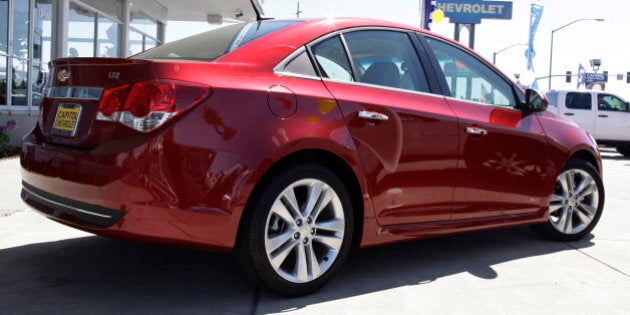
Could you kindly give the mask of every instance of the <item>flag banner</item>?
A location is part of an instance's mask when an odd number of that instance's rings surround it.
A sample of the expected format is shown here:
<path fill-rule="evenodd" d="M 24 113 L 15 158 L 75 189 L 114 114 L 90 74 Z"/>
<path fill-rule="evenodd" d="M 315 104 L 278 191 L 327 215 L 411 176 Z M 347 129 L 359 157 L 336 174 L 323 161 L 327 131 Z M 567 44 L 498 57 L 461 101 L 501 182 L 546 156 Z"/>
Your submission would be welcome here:
<path fill-rule="evenodd" d="M 535 58 L 534 41 L 535 35 L 543 13 L 544 9 L 544 0 L 533 0 L 531 3 L 530 29 L 528 48 L 526 52 L 527 62 L 527 70 L 534 72 L 533 61 L 534 56 Z M 536 89 L 538 88 L 537 80 L 533 80 L 532 87 Z"/>
<path fill-rule="evenodd" d="M 579 89 L 585 87 L 586 83 L 586 71 L 582 64 L 579 64 L 577 82 L 577 89 Z"/>

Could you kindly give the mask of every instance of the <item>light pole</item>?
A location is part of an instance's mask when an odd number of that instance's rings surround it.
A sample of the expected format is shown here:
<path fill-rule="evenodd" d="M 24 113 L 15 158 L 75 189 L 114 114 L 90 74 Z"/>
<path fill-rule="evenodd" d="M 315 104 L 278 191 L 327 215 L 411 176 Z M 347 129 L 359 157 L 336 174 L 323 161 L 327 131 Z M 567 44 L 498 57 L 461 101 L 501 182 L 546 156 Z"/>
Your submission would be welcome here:
<path fill-rule="evenodd" d="M 496 52 L 493 52 L 493 58 L 492 62 L 494 66 L 496 63 L 496 56 L 500 53 L 504 51 L 513 47 L 520 46 L 526 46 L 529 44 L 515 44 L 504 48 Z"/>
<path fill-rule="evenodd" d="M 548 86 L 548 90 L 551 90 L 552 68 L 553 56 L 553 51 L 554 33 L 572 24 L 582 21 L 596 21 L 601 22 L 605 21 L 605 20 L 601 18 L 594 19 L 590 18 L 592 19 L 578 19 L 564 25 L 551 31 L 551 35 L 550 54 L 549 69 Z"/>

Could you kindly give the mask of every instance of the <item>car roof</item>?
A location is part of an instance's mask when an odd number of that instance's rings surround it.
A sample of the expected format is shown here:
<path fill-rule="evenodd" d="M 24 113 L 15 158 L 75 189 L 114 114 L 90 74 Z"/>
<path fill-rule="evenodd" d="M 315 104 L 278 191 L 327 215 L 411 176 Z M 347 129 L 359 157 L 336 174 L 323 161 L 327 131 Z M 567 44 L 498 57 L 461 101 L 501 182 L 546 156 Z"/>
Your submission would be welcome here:
<path fill-rule="evenodd" d="M 266 66 L 273 67 L 283 59 L 298 48 L 330 33 L 345 30 L 365 27 L 374 28 L 389 28 L 424 33 L 453 43 L 453 41 L 447 38 L 413 26 L 395 22 L 377 19 L 359 18 L 349 17 L 351 18 L 333 18 L 303 19 L 269 20 L 272 21 L 299 21 L 302 23 L 297 23 L 260 38 L 247 44 L 242 47 L 223 56 L 216 61 L 219 62 L 231 62 L 240 63 L 246 60 Z M 259 58 L 262 54 L 267 58 Z M 464 46 L 460 46 L 466 49 L 471 50 Z"/>

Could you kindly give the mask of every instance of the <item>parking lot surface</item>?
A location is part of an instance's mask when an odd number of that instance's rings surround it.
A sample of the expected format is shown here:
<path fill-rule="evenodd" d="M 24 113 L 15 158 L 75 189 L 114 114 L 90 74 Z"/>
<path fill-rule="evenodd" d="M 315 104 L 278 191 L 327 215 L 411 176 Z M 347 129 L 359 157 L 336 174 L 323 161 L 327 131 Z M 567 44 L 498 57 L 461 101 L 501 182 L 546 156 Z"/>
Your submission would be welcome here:
<path fill-rule="evenodd" d="M 602 218 L 593 233 L 580 242 L 560 243 L 545 241 L 525 227 L 452 236 L 367 249 L 352 253 L 342 270 L 327 287 L 313 295 L 289 299 L 278 297 L 252 285 L 241 274 L 230 255 L 108 239 L 82 232 L 51 221 L 30 210 L 19 198 L 20 180 L 18 159 L 0 160 L 0 314 L 266 314 L 277 313 L 302 314 L 630 314 L 630 188 L 630 161 L 608 148 L 602 148 L 606 202 Z"/>

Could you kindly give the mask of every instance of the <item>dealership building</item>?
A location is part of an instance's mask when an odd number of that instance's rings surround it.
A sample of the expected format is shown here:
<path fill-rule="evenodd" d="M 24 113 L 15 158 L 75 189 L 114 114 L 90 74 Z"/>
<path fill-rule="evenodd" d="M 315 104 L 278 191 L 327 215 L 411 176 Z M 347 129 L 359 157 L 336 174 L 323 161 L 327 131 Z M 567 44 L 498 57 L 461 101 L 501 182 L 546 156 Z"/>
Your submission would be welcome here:
<path fill-rule="evenodd" d="M 33 128 L 37 120 L 43 89 L 50 73 L 49 62 L 57 58 L 68 57 L 127 57 L 164 43 L 168 21 L 191 21 L 217 24 L 250 21 L 255 20 L 258 12 L 262 11 L 257 0 L 90 0 L 0 0 L 0 126 L 7 126 L 9 121 L 17 121 L 17 128 L 10 128 L 5 131 L 10 137 L 11 144 L 18 145 L 22 136 Z"/>

